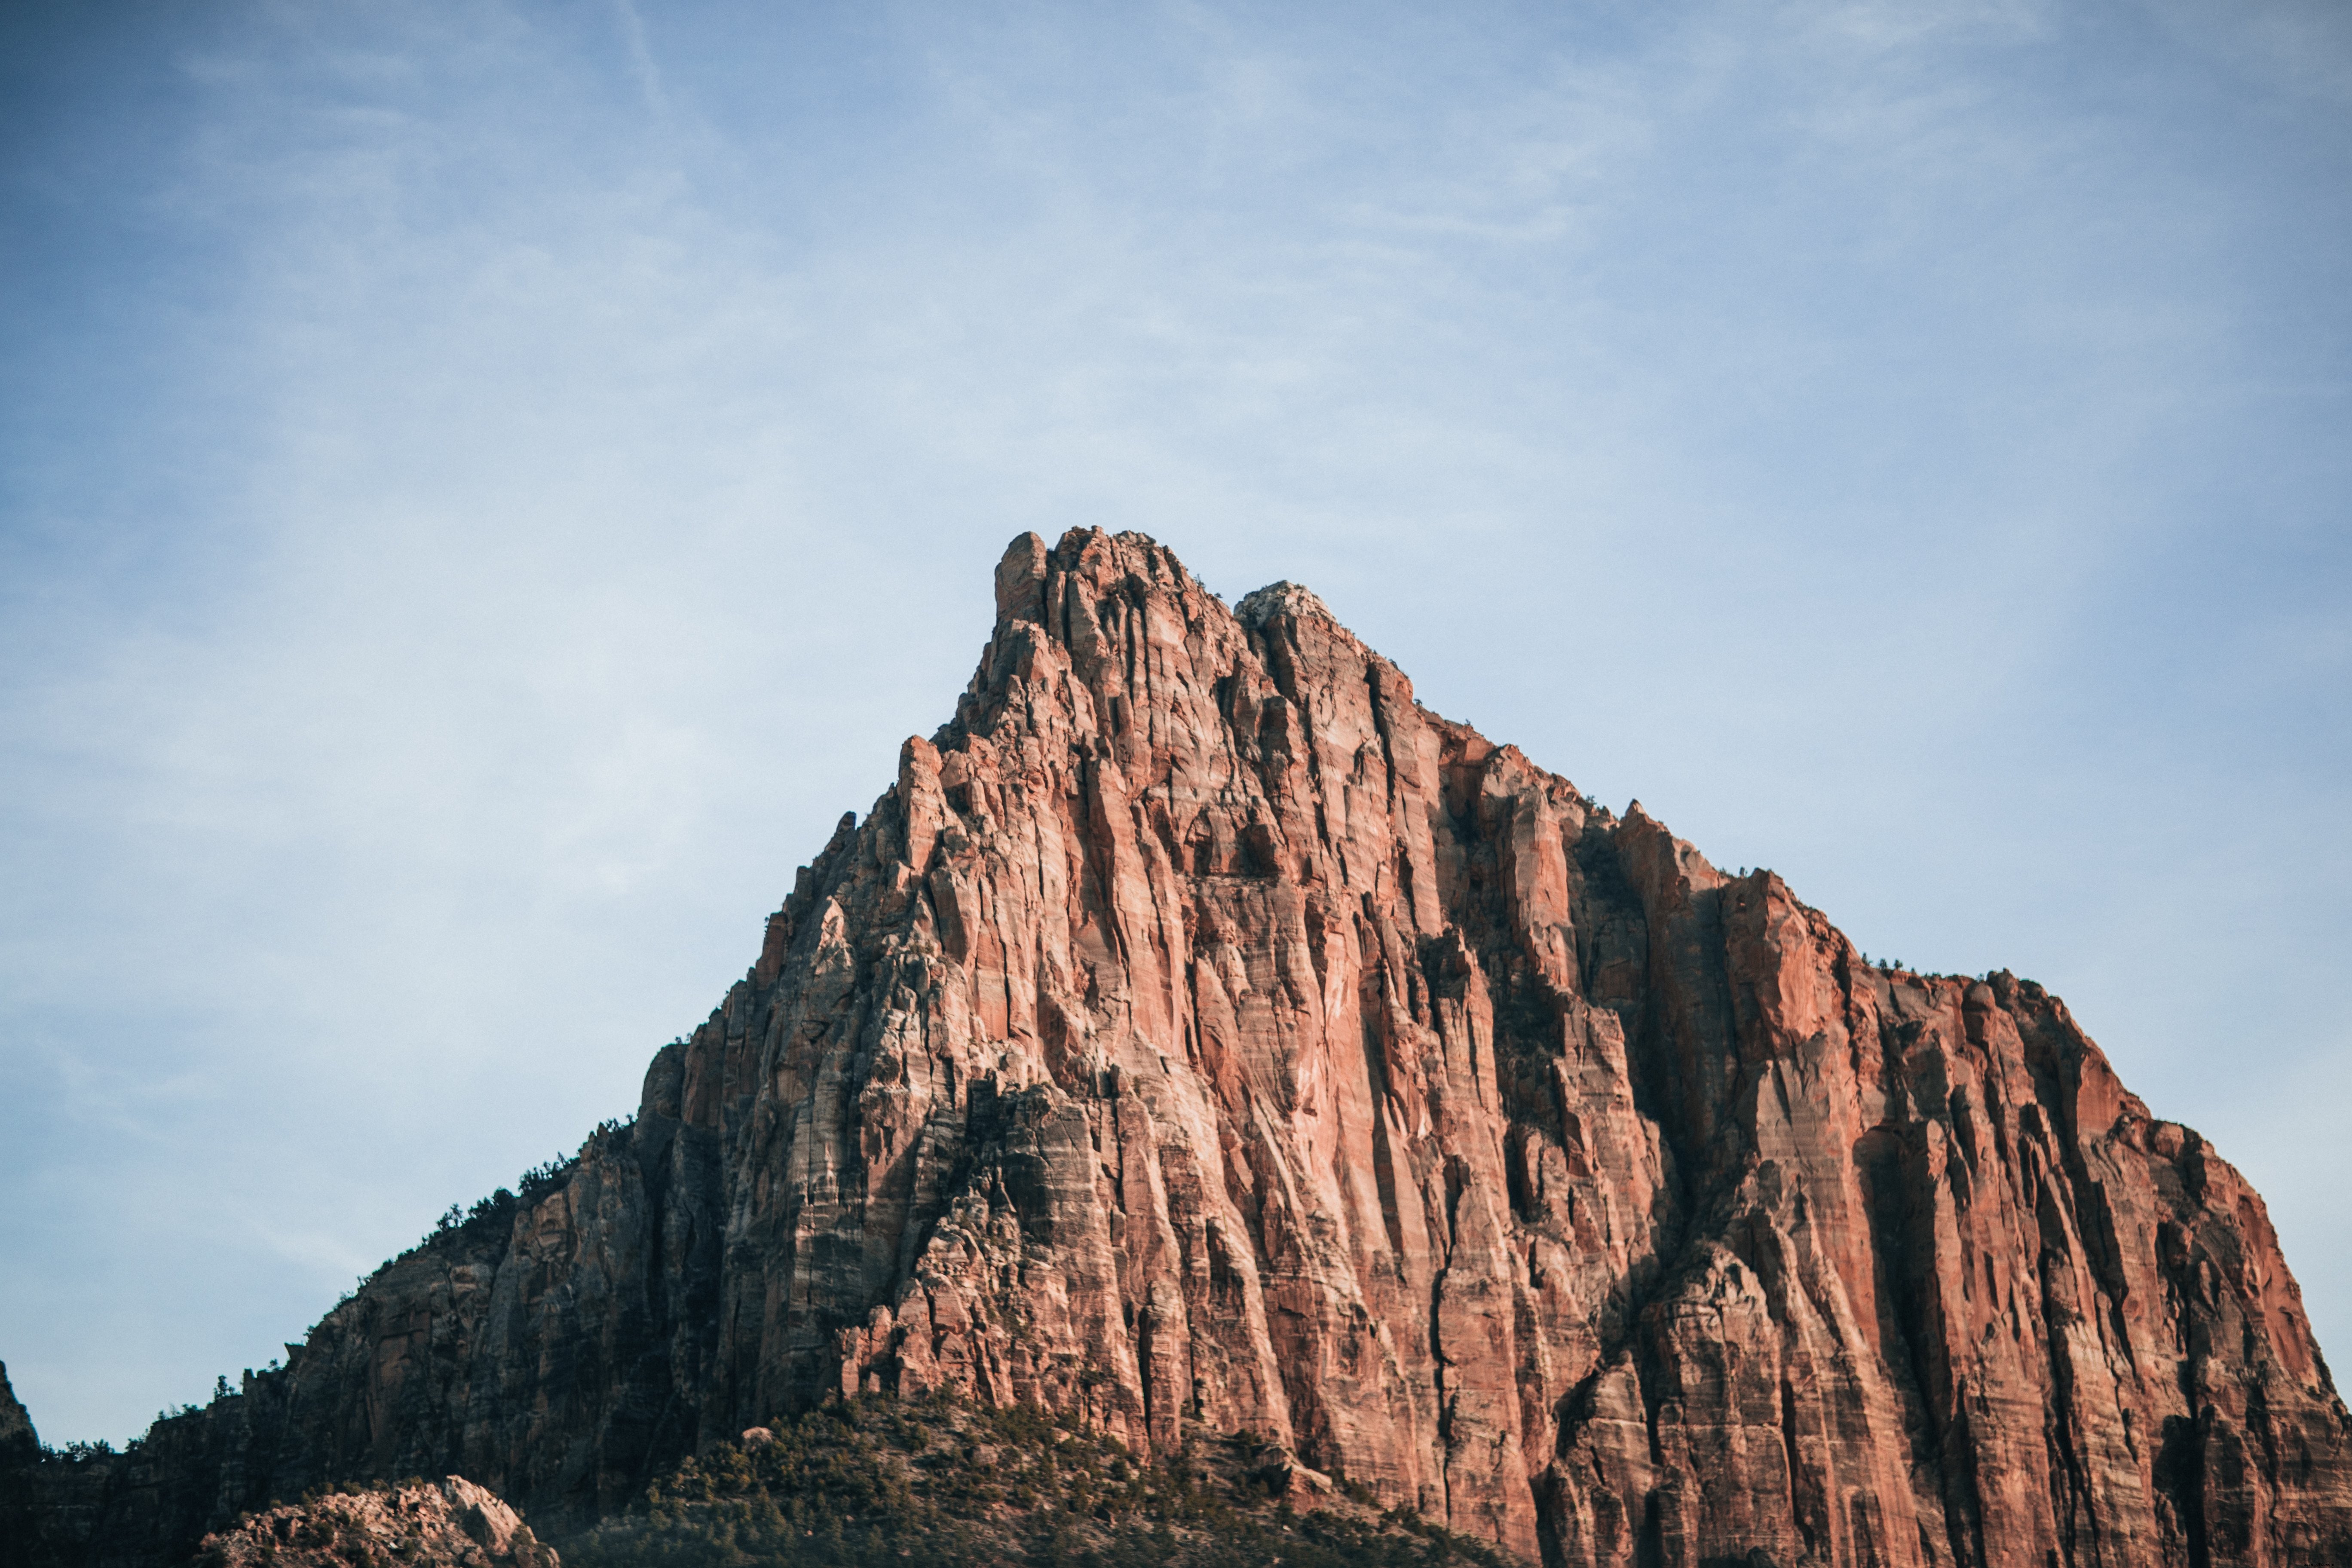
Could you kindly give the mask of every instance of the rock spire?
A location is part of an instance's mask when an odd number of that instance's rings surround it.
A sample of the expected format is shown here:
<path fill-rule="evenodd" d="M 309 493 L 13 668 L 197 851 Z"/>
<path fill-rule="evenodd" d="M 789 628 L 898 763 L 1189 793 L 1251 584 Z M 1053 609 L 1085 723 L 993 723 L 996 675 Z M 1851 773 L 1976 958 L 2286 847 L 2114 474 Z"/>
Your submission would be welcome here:
<path fill-rule="evenodd" d="M 839 1394 L 934 1389 L 1072 1412 L 1142 1450 L 1243 1427 L 1425 1517 L 1549 1564 L 2079 1564 L 2336 1563 L 2352 1555 L 2352 1435 L 2258 1195 L 2191 1131 L 2151 1115 L 2054 995 L 2006 973 L 1954 978 L 1877 968 L 1770 871 L 1727 877 L 1636 805 L 1618 818 L 1518 752 L 1422 709 L 1408 679 L 1296 584 L 1275 584 L 1229 609 L 1149 538 L 1084 531 L 1014 542 L 995 574 L 995 629 L 950 723 L 902 747 L 895 784 L 803 869 L 750 971 L 693 1036 L 655 1058 L 634 1123 L 600 1131 L 557 1184 L 402 1258 L 321 1322 L 289 1366 L 205 1415 L 225 1429 L 184 1444 L 216 1483 L 190 1512 L 334 1476 L 463 1473 L 526 1505 L 583 1518 L 631 1501 L 651 1470 L 707 1441 Z"/>

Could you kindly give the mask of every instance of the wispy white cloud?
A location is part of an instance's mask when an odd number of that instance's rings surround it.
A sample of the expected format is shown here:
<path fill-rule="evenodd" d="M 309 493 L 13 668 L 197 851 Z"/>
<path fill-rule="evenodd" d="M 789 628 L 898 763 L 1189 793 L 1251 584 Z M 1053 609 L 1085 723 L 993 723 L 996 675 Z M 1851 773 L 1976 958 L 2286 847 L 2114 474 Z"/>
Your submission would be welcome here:
<path fill-rule="evenodd" d="M 667 114 L 667 105 L 660 72 L 653 58 L 641 16 L 633 0 L 613 0 L 614 8 L 629 60 L 647 111 L 657 118 Z"/>

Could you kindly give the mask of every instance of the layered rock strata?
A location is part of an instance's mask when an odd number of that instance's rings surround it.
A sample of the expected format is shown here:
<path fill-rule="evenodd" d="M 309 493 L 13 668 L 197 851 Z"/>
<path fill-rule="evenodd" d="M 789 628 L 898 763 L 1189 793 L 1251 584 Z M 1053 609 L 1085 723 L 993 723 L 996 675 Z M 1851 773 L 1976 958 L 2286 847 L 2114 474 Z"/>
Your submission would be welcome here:
<path fill-rule="evenodd" d="M 556 1190 L 401 1258 L 320 1324 L 289 1365 L 205 1413 L 211 1488 L 180 1486 L 177 1522 L 331 1477 L 461 1471 L 530 1506 L 580 1519 L 615 1509 L 695 1445 L 839 1393 L 929 1389 L 1071 1411 L 1146 1451 L 1244 1427 L 1438 1521 L 1551 1564 L 1695 1564 L 1759 1552 L 1779 1564 L 2303 1564 L 2352 1561 L 2352 1435 L 2258 1196 L 2189 1130 L 2152 1117 L 2053 995 L 2005 973 L 1958 979 L 1877 968 L 1771 872 L 1728 877 L 1635 805 L 1617 817 L 1520 754 L 1419 707 L 1407 679 L 1286 583 L 1227 607 L 1149 539 L 1087 531 L 1016 541 L 996 573 L 996 626 L 952 722 L 902 748 L 896 784 L 803 870 L 751 970 L 701 1028 L 656 1057 L 635 1122 L 600 1131 Z"/>

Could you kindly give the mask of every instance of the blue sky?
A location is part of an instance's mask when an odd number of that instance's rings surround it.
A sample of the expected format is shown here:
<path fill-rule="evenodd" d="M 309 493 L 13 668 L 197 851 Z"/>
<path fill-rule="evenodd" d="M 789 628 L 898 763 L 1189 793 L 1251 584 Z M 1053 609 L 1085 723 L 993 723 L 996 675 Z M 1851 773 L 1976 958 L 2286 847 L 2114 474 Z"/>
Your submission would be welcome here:
<path fill-rule="evenodd" d="M 2352 838 L 2352 11 L 2317 2 L 1402 6 L 26 4 L 0 15 L 0 1354 L 47 1438 L 114 1437 L 280 1352 L 360 1274 L 467 1201 L 634 1107 L 643 1062 L 740 974 L 796 865 L 889 782 L 898 741 L 946 718 L 989 626 L 988 567 L 1013 533 L 1094 523 L 1152 532 L 1229 597 L 1281 576 L 1308 583 L 1445 711 L 1618 804 L 1633 795 L 1724 866 L 1772 865 L 1872 952 L 1944 971 L 2010 967 L 2057 988 L 2156 1110 L 2204 1130 L 2265 1192 L 2326 1346 L 2352 1355 L 2352 1030 L 2344 1004 Z"/>

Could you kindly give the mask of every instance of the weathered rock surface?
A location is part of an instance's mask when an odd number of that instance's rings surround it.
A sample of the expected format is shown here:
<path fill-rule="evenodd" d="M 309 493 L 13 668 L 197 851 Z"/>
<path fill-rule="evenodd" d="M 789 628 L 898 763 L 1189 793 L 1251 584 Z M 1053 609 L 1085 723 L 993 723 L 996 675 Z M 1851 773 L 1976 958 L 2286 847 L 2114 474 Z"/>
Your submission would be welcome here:
<path fill-rule="evenodd" d="M 418 1482 L 380 1489 L 326 1495 L 306 1503 L 276 1507 L 203 1541 L 197 1559 L 205 1568 L 373 1568 L 393 1561 L 415 1568 L 561 1568 L 557 1552 L 541 1544 L 501 1498 L 463 1479 L 453 1475 L 434 1485 Z"/>
<path fill-rule="evenodd" d="M 16 1395 L 7 1377 L 5 1363 L 0 1363 L 0 1455 L 16 1456 L 39 1447 L 37 1435 L 28 1413 Z"/>
<path fill-rule="evenodd" d="M 2189 1130 L 2151 1117 L 2054 996 L 2005 973 L 1960 979 L 1878 969 L 1771 872 L 1727 877 L 1635 805 L 1618 818 L 1520 754 L 1421 709 L 1405 677 L 1286 583 L 1225 607 L 1148 539 L 1077 532 L 1015 542 L 996 574 L 996 628 L 951 723 L 903 747 L 897 782 L 862 824 L 848 816 L 770 922 L 759 961 L 694 1036 L 655 1058 L 635 1123 L 600 1130 L 558 1188 L 401 1258 L 320 1324 L 286 1369 L 148 1440 L 142 1517 L 91 1536 L 125 1561 L 260 1500 L 337 1477 L 461 1471 L 551 1517 L 585 1519 L 629 1501 L 656 1465 L 837 1391 L 934 1388 L 1072 1410 L 1143 1449 L 1244 1426 L 1452 1527 L 1556 1564 L 1695 1564 L 1760 1552 L 1777 1563 L 2295 1564 L 2352 1562 L 2352 1435 L 2258 1196 Z"/>

